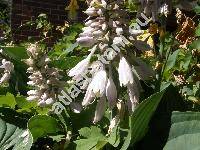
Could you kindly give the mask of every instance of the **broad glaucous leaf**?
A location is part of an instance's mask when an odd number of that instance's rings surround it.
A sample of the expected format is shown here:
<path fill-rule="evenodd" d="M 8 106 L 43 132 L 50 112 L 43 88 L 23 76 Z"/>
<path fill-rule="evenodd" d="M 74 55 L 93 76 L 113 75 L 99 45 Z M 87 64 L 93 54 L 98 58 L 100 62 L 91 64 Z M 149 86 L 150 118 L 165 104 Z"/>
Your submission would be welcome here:
<path fill-rule="evenodd" d="M 170 150 L 172 149 L 177 150 L 181 149 L 182 150 L 195 150 L 199 149 L 200 141 L 200 113 L 198 112 L 173 112 L 172 114 L 171 121 L 172 123 L 168 139 L 168 141 L 165 146 L 164 149 L 165 150 Z"/>
<path fill-rule="evenodd" d="M 84 58 L 81 57 L 72 56 L 70 57 L 65 57 L 65 59 L 59 60 L 57 60 L 53 61 L 53 65 L 59 68 L 60 69 L 71 69 L 72 68 L 79 62 Z"/>
<path fill-rule="evenodd" d="M 11 148 L 14 150 L 30 150 L 33 142 L 33 140 L 32 136 L 30 132 L 27 128 L 26 125 L 28 117 L 27 115 L 20 114 L 13 110 L 12 109 L 0 107 L 0 149 L 2 150 L 6 150 Z"/>
<path fill-rule="evenodd" d="M 16 150 L 30 150 L 31 146 L 32 146 L 33 140 L 31 133 L 30 134 L 29 130 L 20 128 L 12 124 L 8 123 L 7 123 L 1 119 L 0 120 L 0 127 L 1 125 L 0 132 L 0 149 L 5 150 L 10 149 L 8 148 L 14 147 L 11 149 Z"/>

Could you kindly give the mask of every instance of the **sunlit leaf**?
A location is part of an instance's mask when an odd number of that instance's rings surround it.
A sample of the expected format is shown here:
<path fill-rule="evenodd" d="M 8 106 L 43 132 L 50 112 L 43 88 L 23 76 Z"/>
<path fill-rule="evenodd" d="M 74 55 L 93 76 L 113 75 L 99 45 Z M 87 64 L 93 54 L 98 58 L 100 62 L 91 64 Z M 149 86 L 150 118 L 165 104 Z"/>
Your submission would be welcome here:
<path fill-rule="evenodd" d="M 5 95 L 1 95 L 0 98 L 0 106 L 8 107 L 13 108 L 15 107 L 16 103 L 15 98 L 12 94 L 8 93 L 4 96 Z"/>

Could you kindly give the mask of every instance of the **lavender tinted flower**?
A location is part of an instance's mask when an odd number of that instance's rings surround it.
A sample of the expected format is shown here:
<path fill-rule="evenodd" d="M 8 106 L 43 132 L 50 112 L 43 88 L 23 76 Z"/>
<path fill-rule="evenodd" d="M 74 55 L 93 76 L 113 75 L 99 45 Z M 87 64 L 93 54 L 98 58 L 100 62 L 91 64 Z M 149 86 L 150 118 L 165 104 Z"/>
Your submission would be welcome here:
<path fill-rule="evenodd" d="M 28 95 L 27 100 L 30 101 L 34 101 L 32 100 L 38 101 L 38 105 L 44 107 L 44 106 L 53 104 L 56 100 L 58 95 L 62 89 L 63 82 L 61 81 L 61 77 L 57 68 L 49 67 L 49 64 L 50 60 L 46 54 L 39 48 L 38 44 L 32 44 L 27 48 L 27 52 L 29 56 L 29 58 L 25 61 L 29 67 L 26 71 L 30 74 L 29 77 L 30 81 L 27 84 L 31 86 L 34 89 L 27 92 Z"/>
<path fill-rule="evenodd" d="M 11 62 L 4 59 L 2 61 L 2 66 L 1 64 L 0 69 L 3 69 L 4 70 L 2 76 L 0 80 L 0 84 L 7 82 L 10 78 L 11 76 L 12 71 L 14 70 L 14 66 L 12 62 L 11 64 Z"/>

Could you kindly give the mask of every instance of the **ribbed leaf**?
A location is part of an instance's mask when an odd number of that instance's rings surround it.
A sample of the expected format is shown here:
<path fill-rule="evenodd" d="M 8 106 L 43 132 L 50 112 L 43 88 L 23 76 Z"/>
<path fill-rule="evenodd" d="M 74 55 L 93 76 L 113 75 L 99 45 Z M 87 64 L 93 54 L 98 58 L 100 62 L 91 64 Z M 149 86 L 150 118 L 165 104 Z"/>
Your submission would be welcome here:
<path fill-rule="evenodd" d="M 180 150 L 178 149 L 185 150 L 196 150 L 200 148 L 200 125 L 200 113 L 198 112 L 173 112 L 172 117 L 172 124 L 167 144 L 165 145 L 164 150 L 172 150 L 170 149 L 176 150 Z"/>
<path fill-rule="evenodd" d="M 30 150 L 33 141 L 32 136 L 28 130 L 27 129 L 23 129 L 12 124 L 6 122 L 0 118 L 0 149 L 2 150 L 6 150 L 12 147 L 13 150 Z"/>

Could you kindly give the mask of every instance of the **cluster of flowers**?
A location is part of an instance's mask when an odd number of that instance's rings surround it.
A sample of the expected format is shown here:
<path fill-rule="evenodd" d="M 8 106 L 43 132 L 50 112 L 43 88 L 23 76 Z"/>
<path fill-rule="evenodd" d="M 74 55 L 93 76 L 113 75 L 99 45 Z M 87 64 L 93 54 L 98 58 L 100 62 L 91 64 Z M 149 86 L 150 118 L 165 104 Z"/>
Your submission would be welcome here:
<path fill-rule="evenodd" d="M 12 71 L 14 70 L 14 66 L 12 62 L 11 64 L 11 62 L 4 59 L 2 59 L 2 66 L 1 64 L 0 69 L 4 69 L 3 74 L 0 80 L 0 84 L 7 82 L 10 78 L 11 76 Z"/>
<path fill-rule="evenodd" d="M 86 47 L 90 47 L 90 53 L 87 58 L 78 63 L 75 67 L 70 70 L 68 74 L 71 77 L 76 81 L 79 81 L 79 78 L 85 74 L 90 73 L 92 77 L 91 81 L 87 87 L 86 93 L 81 105 L 85 107 L 92 103 L 96 100 L 98 100 L 96 108 L 95 116 L 93 122 L 95 123 L 101 120 L 103 116 L 108 102 L 108 106 L 112 111 L 115 107 L 118 110 L 116 116 L 112 119 L 109 131 L 114 127 L 123 115 L 119 115 L 124 113 L 125 105 L 127 106 L 130 114 L 134 111 L 139 102 L 140 86 L 138 78 L 134 75 L 132 65 L 131 66 L 126 57 L 127 51 L 123 48 L 119 48 L 120 45 L 125 47 L 125 43 L 123 42 L 125 37 L 122 35 L 129 35 L 129 28 L 126 19 L 126 12 L 120 7 L 123 6 L 121 1 L 107 0 L 93 0 L 88 2 L 89 8 L 85 12 L 89 17 L 85 23 L 86 27 L 83 28 L 83 32 L 77 40 L 80 45 Z M 117 86 L 119 82 L 119 86 L 126 88 L 129 97 L 127 101 L 118 100 L 120 93 L 117 92 L 118 86 Z M 103 63 L 99 60 L 91 62 L 92 55 L 98 57 L 103 54 L 110 62 Z M 113 69 L 117 68 L 118 74 L 119 80 L 113 80 Z M 144 32 L 138 31 L 133 32 L 135 37 Z M 111 46 L 114 48 L 113 50 Z"/>
<path fill-rule="evenodd" d="M 62 76 L 59 74 L 59 70 L 55 68 L 49 66 L 50 60 L 44 51 L 43 51 L 39 48 L 38 44 L 32 44 L 27 48 L 27 52 L 29 56 L 29 59 L 25 60 L 26 64 L 30 67 L 26 71 L 30 74 L 29 78 L 30 80 L 27 84 L 34 87 L 34 90 L 30 90 L 27 94 L 29 95 L 27 98 L 28 101 L 38 100 L 38 104 L 39 106 L 43 106 L 50 105 L 55 102 L 59 93 L 61 92 L 63 83 L 60 80 Z"/>

